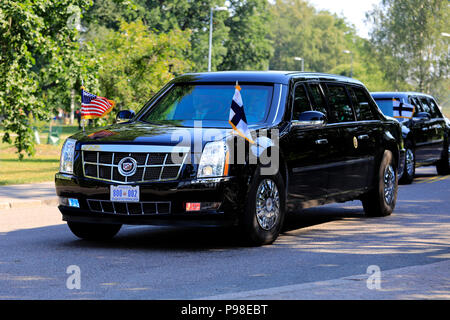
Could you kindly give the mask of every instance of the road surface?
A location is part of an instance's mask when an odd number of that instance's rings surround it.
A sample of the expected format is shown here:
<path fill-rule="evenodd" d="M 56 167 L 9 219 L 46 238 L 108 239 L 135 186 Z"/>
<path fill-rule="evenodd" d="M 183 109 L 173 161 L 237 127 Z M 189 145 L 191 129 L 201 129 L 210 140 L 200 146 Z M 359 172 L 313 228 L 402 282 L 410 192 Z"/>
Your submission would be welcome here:
<path fill-rule="evenodd" d="M 391 216 L 382 218 L 365 218 L 359 201 L 330 205 L 308 209 L 288 219 L 285 231 L 274 244 L 261 247 L 243 247 L 228 229 L 159 227 L 149 226 L 125 226 L 112 241 L 96 243 L 78 240 L 67 228 L 55 206 L 45 206 L 0 210 L 0 299 L 261 299 L 450 299 L 450 176 L 437 176 L 433 167 L 417 169 L 418 176 L 413 184 L 400 186 L 396 210 Z M 369 279 L 378 269 L 378 282 L 371 282 L 375 287 L 370 287 Z"/>

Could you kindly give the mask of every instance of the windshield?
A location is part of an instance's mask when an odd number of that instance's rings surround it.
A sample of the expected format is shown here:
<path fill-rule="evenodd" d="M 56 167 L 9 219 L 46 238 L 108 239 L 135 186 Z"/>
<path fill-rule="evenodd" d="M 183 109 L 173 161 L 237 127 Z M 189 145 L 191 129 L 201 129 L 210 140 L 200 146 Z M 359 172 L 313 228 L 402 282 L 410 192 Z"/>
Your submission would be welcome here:
<path fill-rule="evenodd" d="M 141 119 L 146 122 L 173 121 L 204 120 L 221 121 L 228 122 L 230 109 L 235 89 L 235 84 L 218 85 L 204 84 L 176 84 L 148 111 L 147 111 Z M 264 121 L 267 115 L 272 97 L 273 85 L 252 85 L 240 84 L 242 97 L 246 118 L 249 125 L 259 123 Z"/>

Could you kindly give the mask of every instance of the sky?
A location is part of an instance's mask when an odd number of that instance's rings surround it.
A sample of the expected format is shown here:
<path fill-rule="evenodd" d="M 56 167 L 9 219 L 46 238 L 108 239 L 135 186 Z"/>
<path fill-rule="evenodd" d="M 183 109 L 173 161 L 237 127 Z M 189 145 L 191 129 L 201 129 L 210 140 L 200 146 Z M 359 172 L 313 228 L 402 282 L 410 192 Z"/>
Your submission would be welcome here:
<path fill-rule="evenodd" d="M 373 6 L 379 4 L 382 0 L 308 0 L 313 6 L 320 10 L 327 10 L 340 16 L 344 16 L 351 23 L 355 25 L 359 36 L 366 38 L 369 38 L 368 33 L 370 29 L 370 25 L 366 24 L 364 21 L 366 12 L 372 10 Z"/>

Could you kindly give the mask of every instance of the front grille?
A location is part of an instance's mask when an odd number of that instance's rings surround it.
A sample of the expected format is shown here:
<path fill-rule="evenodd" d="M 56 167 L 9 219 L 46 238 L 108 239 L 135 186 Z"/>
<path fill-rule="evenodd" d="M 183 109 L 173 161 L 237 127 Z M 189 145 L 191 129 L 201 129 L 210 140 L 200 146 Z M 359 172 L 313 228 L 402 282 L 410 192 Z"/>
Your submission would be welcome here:
<path fill-rule="evenodd" d="M 85 177 L 124 184 L 126 183 L 147 182 L 176 180 L 179 176 L 183 165 L 188 155 L 188 149 L 179 147 L 138 146 L 116 145 L 82 145 L 82 152 L 83 173 Z M 122 175 L 119 170 L 119 162 L 126 157 L 131 157 L 135 161 L 137 166 L 134 174 L 129 176 Z"/>
<path fill-rule="evenodd" d="M 124 215 L 147 215 L 170 214 L 171 212 L 171 202 L 166 202 L 162 201 L 158 202 L 114 202 L 105 200 L 89 199 L 87 201 L 90 211 L 97 212 L 113 214 Z"/>

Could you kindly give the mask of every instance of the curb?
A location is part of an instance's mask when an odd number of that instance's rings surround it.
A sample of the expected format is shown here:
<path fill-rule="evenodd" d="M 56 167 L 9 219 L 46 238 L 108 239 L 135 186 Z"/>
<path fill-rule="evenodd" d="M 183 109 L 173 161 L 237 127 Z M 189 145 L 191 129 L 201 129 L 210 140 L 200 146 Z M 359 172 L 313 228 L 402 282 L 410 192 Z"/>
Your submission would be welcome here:
<path fill-rule="evenodd" d="M 46 206 L 56 206 L 59 204 L 58 199 L 58 197 L 53 197 L 51 198 L 36 199 L 30 200 L 8 200 L 4 201 L 0 200 L 0 210 L 10 209 L 25 208 L 33 207 Z"/>

